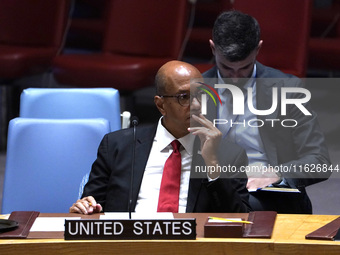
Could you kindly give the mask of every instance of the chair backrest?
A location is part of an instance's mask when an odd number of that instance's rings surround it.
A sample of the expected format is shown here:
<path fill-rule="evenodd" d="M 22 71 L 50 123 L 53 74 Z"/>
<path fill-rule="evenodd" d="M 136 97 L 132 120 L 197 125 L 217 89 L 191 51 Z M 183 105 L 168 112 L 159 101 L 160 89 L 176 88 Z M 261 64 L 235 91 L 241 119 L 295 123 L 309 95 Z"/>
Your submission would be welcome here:
<path fill-rule="evenodd" d="M 264 42 L 257 59 L 264 64 L 285 71 L 290 71 L 294 74 L 300 76 L 305 76 L 307 65 L 307 57 L 308 43 L 310 32 L 312 5 L 312 0 L 269 0 L 235 0 L 233 8 L 248 14 L 256 18 L 260 24 L 261 30 L 261 36 Z"/>
<path fill-rule="evenodd" d="M 15 45 L 36 46 L 55 47 L 59 48 L 64 38 L 65 29 L 67 25 L 69 17 L 70 0 L 32 0 L 28 1 L 16 0 L 0 0 L 0 43 Z"/>
<path fill-rule="evenodd" d="M 212 29 L 213 26 L 216 19 L 221 12 L 229 10 L 232 8 L 232 2 L 235 0 L 196 0 L 195 13 L 195 22 L 194 27 L 198 27 L 200 28 L 204 27 L 207 28 Z M 211 39 L 211 32 L 209 37 L 208 40 Z"/>
<path fill-rule="evenodd" d="M 181 49 L 187 26 L 188 16 L 188 0 L 110 0 L 105 31 L 103 47 L 103 51 L 110 52 L 143 56 L 166 57 L 177 59 Z"/>
<path fill-rule="evenodd" d="M 18 117 L 10 121 L 9 128 L 3 193 L 2 212 L 6 214 L 18 210 L 23 210 L 45 212 L 68 212 L 69 207 L 76 201 L 78 197 L 79 183 L 83 176 L 90 171 L 92 164 L 96 158 L 97 149 L 104 135 L 109 132 L 109 124 L 107 120 L 103 119 L 42 119 L 24 118 Z"/>
<path fill-rule="evenodd" d="M 30 88 L 23 90 L 20 100 L 20 117 L 31 118 L 67 119 L 92 118 L 104 118 L 109 120 L 111 132 L 122 128 L 121 127 L 120 104 L 120 99 L 118 90 L 111 88 Z"/>
<path fill-rule="evenodd" d="M 65 48 L 69 48 L 84 49 L 94 51 L 100 50 L 102 43 L 105 13 L 107 9 L 106 4 L 107 0 L 73 0 L 74 4 L 73 9 L 71 16 L 71 23 L 67 34 L 67 38 L 65 44 Z"/>

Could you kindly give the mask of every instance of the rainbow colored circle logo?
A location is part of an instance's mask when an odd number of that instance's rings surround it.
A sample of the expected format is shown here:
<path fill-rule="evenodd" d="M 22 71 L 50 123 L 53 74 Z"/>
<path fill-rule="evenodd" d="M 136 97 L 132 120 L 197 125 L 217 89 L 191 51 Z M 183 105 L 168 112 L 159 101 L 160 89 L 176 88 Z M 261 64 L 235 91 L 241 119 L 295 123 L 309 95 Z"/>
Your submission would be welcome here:
<path fill-rule="evenodd" d="M 211 90 L 216 96 L 219 101 L 221 106 L 222 106 L 222 102 L 220 97 L 215 89 L 211 86 L 202 82 L 197 82 L 200 84 L 205 86 Z M 197 88 L 207 93 L 212 99 L 215 105 L 216 107 L 217 105 L 217 104 L 216 100 L 213 95 L 210 91 L 204 88 L 200 87 Z"/>

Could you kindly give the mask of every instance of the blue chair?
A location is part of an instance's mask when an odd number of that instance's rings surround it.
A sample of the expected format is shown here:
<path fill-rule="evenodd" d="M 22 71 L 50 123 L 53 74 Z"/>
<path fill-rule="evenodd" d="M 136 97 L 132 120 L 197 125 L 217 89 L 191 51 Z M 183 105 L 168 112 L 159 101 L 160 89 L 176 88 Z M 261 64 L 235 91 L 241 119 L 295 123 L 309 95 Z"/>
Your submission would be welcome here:
<path fill-rule="evenodd" d="M 110 131 L 108 119 L 46 119 L 24 118 L 18 117 L 10 121 L 9 126 L 6 163 L 4 182 L 2 208 L 2 213 L 5 214 L 18 210 L 32 210 L 47 213 L 57 213 L 68 212 L 70 206 L 77 200 L 80 180 L 89 172 L 96 157 L 98 147 L 104 135 Z"/>
<path fill-rule="evenodd" d="M 65 119 L 92 118 L 103 118 L 109 120 L 111 132 L 120 129 L 121 129 L 120 99 L 118 90 L 111 88 L 30 88 L 23 90 L 20 100 L 20 117 L 31 118 Z"/>

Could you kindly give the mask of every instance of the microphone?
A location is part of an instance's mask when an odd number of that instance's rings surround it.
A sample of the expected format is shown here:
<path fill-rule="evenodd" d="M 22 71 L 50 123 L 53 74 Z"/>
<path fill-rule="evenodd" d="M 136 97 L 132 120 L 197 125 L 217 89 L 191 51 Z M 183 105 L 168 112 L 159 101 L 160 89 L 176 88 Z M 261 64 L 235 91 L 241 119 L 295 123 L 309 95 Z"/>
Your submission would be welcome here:
<path fill-rule="evenodd" d="M 129 219 L 131 219 L 132 205 L 132 198 L 133 188 L 134 170 L 135 156 L 136 138 L 136 128 L 139 123 L 138 118 L 135 116 L 134 115 L 131 119 L 131 124 L 133 128 L 133 141 L 132 152 L 132 156 L 131 175 L 130 181 L 129 198 L 128 210 L 129 214 Z"/>
<path fill-rule="evenodd" d="M 139 124 L 139 120 L 138 117 L 134 116 L 132 117 L 131 118 L 131 123 L 133 127 L 134 125 L 134 127 L 138 125 Z"/>

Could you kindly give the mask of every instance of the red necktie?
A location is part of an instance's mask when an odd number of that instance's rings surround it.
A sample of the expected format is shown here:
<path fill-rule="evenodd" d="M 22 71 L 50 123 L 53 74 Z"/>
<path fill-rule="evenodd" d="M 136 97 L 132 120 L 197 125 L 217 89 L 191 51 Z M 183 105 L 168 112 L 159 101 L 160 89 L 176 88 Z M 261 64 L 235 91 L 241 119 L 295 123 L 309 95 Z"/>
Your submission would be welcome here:
<path fill-rule="evenodd" d="M 158 205 L 157 212 L 178 212 L 179 200 L 180 181 L 181 173 L 181 155 L 179 151 L 180 143 L 178 140 L 173 140 L 171 144 L 173 148 L 173 152 L 166 161 L 164 167 L 160 189 Z"/>

